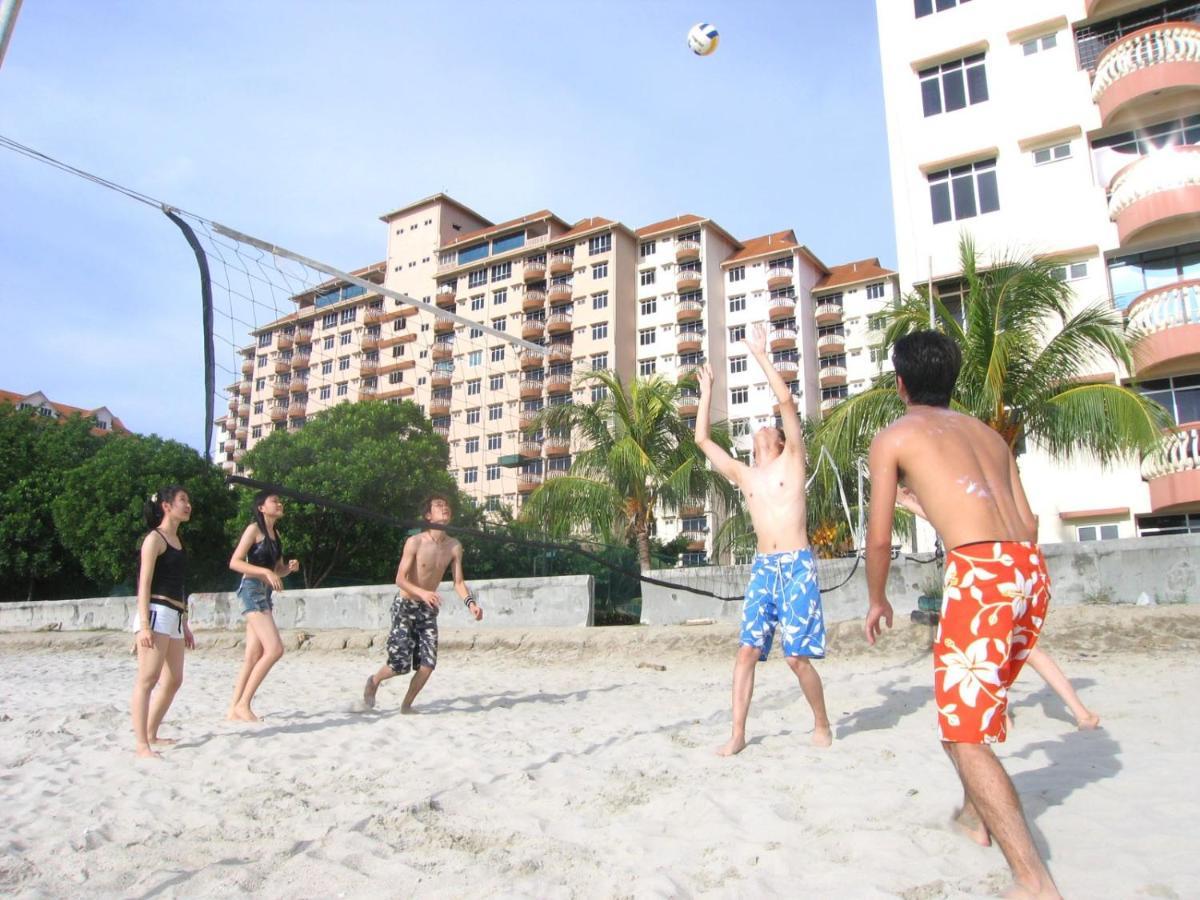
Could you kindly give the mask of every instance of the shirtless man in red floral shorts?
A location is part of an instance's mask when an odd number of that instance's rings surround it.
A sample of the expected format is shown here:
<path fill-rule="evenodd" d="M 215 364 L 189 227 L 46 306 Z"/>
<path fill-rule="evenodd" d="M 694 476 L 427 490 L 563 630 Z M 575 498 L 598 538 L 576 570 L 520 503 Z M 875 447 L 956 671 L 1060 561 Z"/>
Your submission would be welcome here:
<path fill-rule="evenodd" d="M 870 448 L 871 500 L 866 559 L 870 605 L 865 625 L 867 641 L 874 645 L 882 620 L 891 628 L 893 612 L 885 591 L 891 556 L 893 514 L 901 479 L 948 547 L 941 618 L 934 653 L 934 681 L 940 736 L 964 787 L 964 801 L 955 821 L 969 837 L 986 846 L 995 837 L 1016 881 L 1010 897 L 1059 897 L 1057 889 L 1034 845 L 1012 782 L 988 745 L 1005 740 L 1007 693 L 1037 641 L 1049 603 L 1049 582 L 1036 539 L 1036 523 L 1024 493 L 1014 459 L 1005 441 L 982 421 L 948 408 L 962 360 L 958 345 L 939 332 L 923 331 L 899 339 L 892 350 L 898 390 L 907 407 L 906 415 L 877 435 Z"/>

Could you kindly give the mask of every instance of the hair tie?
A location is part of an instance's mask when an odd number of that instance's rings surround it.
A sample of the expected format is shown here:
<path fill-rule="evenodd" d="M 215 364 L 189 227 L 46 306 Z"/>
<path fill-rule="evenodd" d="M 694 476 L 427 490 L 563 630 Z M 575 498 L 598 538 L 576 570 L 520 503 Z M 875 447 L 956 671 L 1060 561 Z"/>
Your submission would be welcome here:
<path fill-rule="evenodd" d="M 150 498 L 151 502 L 157 502 L 158 500 L 158 496 L 157 492 L 156 492 L 152 494 Z"/>

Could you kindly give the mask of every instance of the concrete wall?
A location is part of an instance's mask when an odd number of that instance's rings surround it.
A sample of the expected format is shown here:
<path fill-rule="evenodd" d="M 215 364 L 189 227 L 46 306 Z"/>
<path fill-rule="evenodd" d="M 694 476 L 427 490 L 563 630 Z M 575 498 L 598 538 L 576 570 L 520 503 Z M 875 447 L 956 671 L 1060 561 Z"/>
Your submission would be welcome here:
<path fill-rule="evenodd" d="M 1053 605 L 1072 605 L 1086 602 L 1135 603 L 1144 593 L 1153 603 L 1200 603 L 1200 535 L 1173 536 L 1078 543 L 1047 544 L 1043 549 L 1053 584 Z M 742 594 L 751 568 L 747 566 L 663 570 L 650 573 L 653 577 L 737 599 L 725 602 L 680 590 L 646 584 L 643 593 L 641 623 L 653 625 L 678 624 L 690 619 L 708 618 L 735 623 L 740 620 Z M 888 583 L 888 596 L 897 614 L 905 617 L 915 607 L 921 584 L 941 577 L 941 566 L 902 559 L 893 562 Z M 865 564 L 860 563 L 845 586 L 821 595 L 827 623 L 864 617 L 867 604 Z M 854 560 L 822 560 L 818 567 L 822 586 L 833 586 L 846 579 Z"/>
<path fill-rule="evenodd" d="M 484 610 L 483 624 L 489 628 L 582 627 L 593 625 L 594 582 L 590 575 L 469 582 Z M 397 589 L 391 585 L 288 591 L 275 594 L 275 619 L 280 629 L 354 629 L 385 630 L 390 627 L 390 608 Z M 137 607 L 134 596 L 75 600 L 0 604 L 0 631 L 128 629 Z M 191 594 L 192 622 L 197 629 L 241 629 L 240 603 L 233 593 Z M 439 615 L 443 627 L 463 627 L 474 622 L 449 582 L 438 587 L 445 602 Z"/>

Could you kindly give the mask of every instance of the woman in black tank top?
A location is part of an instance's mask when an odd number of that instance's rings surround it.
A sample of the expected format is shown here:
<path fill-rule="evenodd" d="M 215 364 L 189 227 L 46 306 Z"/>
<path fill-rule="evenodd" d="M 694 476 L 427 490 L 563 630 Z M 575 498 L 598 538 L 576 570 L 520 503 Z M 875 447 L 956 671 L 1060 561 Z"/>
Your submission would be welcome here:
<path fill-rule="evenodd" d="M 236 594 L 246 621 L 245 655 L 235 686 L 228 713 L 230 720 L 258 721 L 250 706 L 255 693 L 270 670 L 283 654 L 283 647 L 273 615 L 272 592 L 283 590 L 282 578 L 299 570 L 299 562 L 294 559 L 285 563 L 277 523 L 284 514 L 283 503 L 277 495 L 264 491 L 257 494 L 252 502 L 255 519 L 244 531 L 229 563 L 230 569 L 243 575 Z"/>
<path fill-rule="evenodd" d="M 186 557 L 178 532 L 181 523 L 189 521 L 192 509 L 187 492 L 177 484 L 154 493 L 144 506 L 144 517 L 151 530 L 142 541 L 138 582 L 136 623 L 138 668 L 131 699 L 131 712 L 137 755 L 143 757 L 159 756 L 154 746 L 173 744 L 173 740 L 158 738 L 158 729 L 182 681 L 185 648 L 194 647 L 194 639 L 187 622 Z"/>

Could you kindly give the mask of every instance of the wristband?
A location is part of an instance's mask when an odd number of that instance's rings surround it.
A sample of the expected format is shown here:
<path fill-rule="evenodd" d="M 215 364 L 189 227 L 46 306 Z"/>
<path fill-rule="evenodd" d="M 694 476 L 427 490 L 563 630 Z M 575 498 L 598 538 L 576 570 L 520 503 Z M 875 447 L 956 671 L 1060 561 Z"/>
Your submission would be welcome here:
<path fill-rule="evenodd" d="M 469 607 L 473 603 L 478 604 L 473 594 L 469 593 L 465 599 L 464 597 L 464 602 L 465 606 Z"/>

